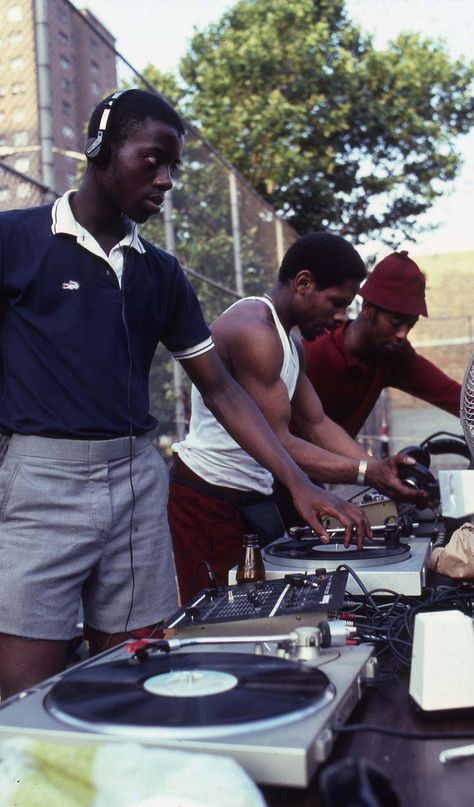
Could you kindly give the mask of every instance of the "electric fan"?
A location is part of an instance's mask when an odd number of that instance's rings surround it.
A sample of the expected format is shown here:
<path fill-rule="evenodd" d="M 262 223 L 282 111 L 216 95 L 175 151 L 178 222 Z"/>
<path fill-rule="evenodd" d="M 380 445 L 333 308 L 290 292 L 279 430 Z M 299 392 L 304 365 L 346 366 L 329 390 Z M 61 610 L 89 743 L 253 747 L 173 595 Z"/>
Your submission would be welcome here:
<path fill-rule="evenodd" d="M 474 462 L 474 351 L 469 361 L 465 374 L 462 387 L 461 397 L 460 418 L 465 438 L 473 460 Z"/>
<path fill-rule="evenodd" d="M 442 517 L 455 519 L 474 516 L 474 371 L 474 352 L 468 363 L 462 386 L 461 394 L 460 419 L 465 438 L 466 444 L 471 456 L 471 469 L 465 470 L 439 470 L 439 477 Z"/>

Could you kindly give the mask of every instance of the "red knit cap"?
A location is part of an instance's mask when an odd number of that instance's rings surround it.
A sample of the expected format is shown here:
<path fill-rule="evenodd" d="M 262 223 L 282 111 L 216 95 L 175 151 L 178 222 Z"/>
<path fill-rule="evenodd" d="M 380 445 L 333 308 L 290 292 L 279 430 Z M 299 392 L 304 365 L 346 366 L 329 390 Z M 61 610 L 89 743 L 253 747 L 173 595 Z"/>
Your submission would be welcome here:
<path fill-rule="evenodd" d="M 415 262 L 409 258 L 407 251 L 393 252 L 377 264 L 366 280 L 359 293 L 364 300 L 386 310 L 405 315 L 419 315 L 428 316 L 425 298 L 425 277 Z"/>

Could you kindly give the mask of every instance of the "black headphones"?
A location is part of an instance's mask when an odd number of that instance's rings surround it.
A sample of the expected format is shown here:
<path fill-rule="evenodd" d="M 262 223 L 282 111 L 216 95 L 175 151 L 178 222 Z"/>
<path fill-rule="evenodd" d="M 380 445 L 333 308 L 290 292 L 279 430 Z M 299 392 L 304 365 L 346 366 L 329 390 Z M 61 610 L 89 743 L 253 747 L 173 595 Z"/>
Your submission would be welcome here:
<path fill-rule="evenodd" d="M 431 459 L 429 451 L 425 447 L 417 446 L 408 446 L 399 452 L 401 455 L 410 456 L 416 460 L 415 464 L 402 466 L 399 467 L 399 474 L 402 481 L 408 486 L 428 492 L 431 501 L 436 507 L 439 503 L 440 499 L 439 483 L 435 477 L 429 469 Z"/>
<path fill-rule="evenodd" d="M 106 135 L 108 119 L 113 108 L 121 96 L 130 91 L 130 89 L 115 92 L 107 101 L 104 107 L 99 124 L 98 131 L 96 136 L 88 139 L 85 146 L 85 155 L 88 160 L 98 165 L 106 165 L 109 158 L 109 150 Z"/>

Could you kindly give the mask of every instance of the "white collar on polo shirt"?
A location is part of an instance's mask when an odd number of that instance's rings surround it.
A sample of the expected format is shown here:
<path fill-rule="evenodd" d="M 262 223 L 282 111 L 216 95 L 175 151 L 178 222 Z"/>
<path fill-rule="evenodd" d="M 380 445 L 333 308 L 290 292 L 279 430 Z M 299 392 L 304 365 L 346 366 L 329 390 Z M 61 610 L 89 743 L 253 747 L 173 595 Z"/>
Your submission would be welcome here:
<path fill-rule="evenodd" d="M 77 243 L 90 252 L 107 261 L 117 275 L 120 283 L 123 269 L 124 247 L 133 248 L 141 254 L 145 253 L 145 249 L 137 233 L 137 226 L 129 219 L 124 216 L 124 222 L 126 233 L 123 239 L 113 247 L 108 256 L 96 240 L 74 217 L 70 203 L 70 197 L 76 191 L 70 190 L 55 201 L 52 210 L 52 221 L 51 230 L 53 234 L 67 234 L 76 237 Z"/>

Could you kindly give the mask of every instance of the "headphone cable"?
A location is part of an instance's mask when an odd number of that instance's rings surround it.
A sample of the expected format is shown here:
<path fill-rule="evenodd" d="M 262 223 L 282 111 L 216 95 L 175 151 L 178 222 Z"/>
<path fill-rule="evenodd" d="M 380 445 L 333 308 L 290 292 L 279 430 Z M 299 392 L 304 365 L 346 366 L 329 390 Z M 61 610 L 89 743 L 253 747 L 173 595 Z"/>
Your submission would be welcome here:
<path fill-rule="evenodd" d="M 130 603 L 129 608 L 124 627 L 124 633 L 128 632 L 128 627 L 134 604 L 135 587 L 136 583 L 135 578 L 133 548 L 133 521 L 135 512 L 136 502 L 135 491 L 133 481 L 133 426 L 131 404 L 131 381 L 133 365 L 133 361 L 129 331 L 126 318 L 125 299 L 125 274 L 128 252 L 125 254 L 121 244 L 119 244 L 122 255 L 123 262 L 121 283 L 122 299 L 121 314 L 126 336 L 129 362 L 127 384 L 127 406 L 129 425 L 129 481 L 131 493 L 131 503 L 129 527 L 129 536 L 128 540 L 130 561 L 130 566 L 132 585 Z M 135 225 L 132 240 L 136 231 L 136 223 Z"/>

